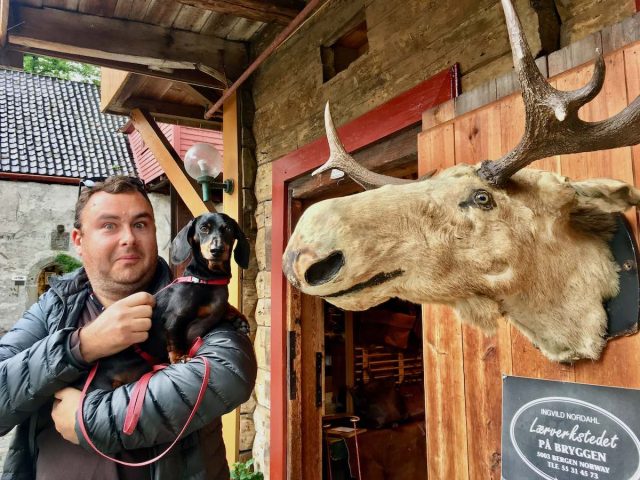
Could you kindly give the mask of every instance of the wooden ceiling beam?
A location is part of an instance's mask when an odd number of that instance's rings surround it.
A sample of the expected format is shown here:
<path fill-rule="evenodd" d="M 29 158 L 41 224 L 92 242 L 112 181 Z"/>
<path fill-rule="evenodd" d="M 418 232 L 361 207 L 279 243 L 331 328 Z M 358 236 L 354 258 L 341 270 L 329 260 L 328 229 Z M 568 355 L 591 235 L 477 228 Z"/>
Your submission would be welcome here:
<path fill-rule="evenodd" d="M 4 47 L 6 43 L 7 31 L 8 27 L 9 15 L 9 6 L 10 0 L 0 0 L 0 49 Z"/>
<path fill-rule="evenodd" d="M 221 118 L 215 118 L 209 121 L 203 119 L 204 112 L 207 108 L 203 107 L 166 102 L 143 98 L 131 97 L 122 104 L 123 114 L 127 114 L 136 109 L 148 111 L 151 115 L 159 120 L 184 125 L 194 125 L 195 122 L 199 127 L 204 128 L 219 130 L 221 129 Z"/>
<path fill-rule="evenodd" d="M 51 56 L 72 55 L 93 59 L 90 63 L 98 64 L 107 61 L 141 65 L 165 73 L 172 73 L 178 70 L 195 70 L 197 65 L 205 65 L 232 79 L 243 71 L 247 62 L 247 53 L 244 43 L 225 40 L 218 37 L 177 30 L 131 21 L 47 8 L 33 8 L 15 5 L 11 12 L 16 24 L 8 33 L 8 43 L 17 49 L 30 48 L 48 52 Z"/>
<path fill-rule="evenodd" d="M 180 3 L 220 13 L 262 22 L 267 23 L 274 23 L 285 25 L 291 22 L 304 7 L 304 3 L 299 1 L 285 0 L 179 0 Z"/>
<path fill-rule="evenodd" d="M 219 81 L 208 75 L 197 70 L 175 70 L 172 72 L 165 72 L 156 70 L 152 70 L 143 65 L 121 62 L 52 51 L 22 46 L 12 45 L 11 50 L 28 54 L 49 56 L 89 64 L 140 74 L 152 77 L 187 83 L 193 85 L 200 86 L 219 91 L 223 91 L 225 88 Z"/>

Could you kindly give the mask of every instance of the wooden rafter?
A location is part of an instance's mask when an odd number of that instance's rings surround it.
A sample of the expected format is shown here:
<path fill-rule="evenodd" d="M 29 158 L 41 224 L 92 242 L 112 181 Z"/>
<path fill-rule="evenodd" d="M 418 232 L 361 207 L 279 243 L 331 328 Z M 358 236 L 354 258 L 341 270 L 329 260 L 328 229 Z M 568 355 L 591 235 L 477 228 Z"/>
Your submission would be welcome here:
<path fill-rule="evenodd" d="M 9 6 L 10 0 L 0 0 L 0 48 L 3 48 L 6 42 L 7 31 L 8 27 L 9 11 Z"/>
<path fill-rule="evenodd" d="M 136 73 L 152 77 L 187 83 L 196 86 L 200 86 L 222 91 L 225 87 L 220 82 L 211 76 L 197 70 L 175 70 L 171 72 L 166 72 L 158 70 L 153 70 L 144 65 L 110 60 L 41 49 L 21 46 L 12 45 L 11 50 L 28 54 L 41 55 L 55 57 L 108 68 Z"/>
<path fill-rule="evenodd" d="M 154 100 L 133 97 L 125 101 L 123 105 L 123 113 L 133 110 L 137 108 L 146 110 L 154 117 L 161 121 L 183 125 L 195 126 L 201 128 L 206 128 L 220 130 L 222 125 L 220 119 L 204 120 L 202 115 L 207 108 L 195 106 L 179 104 Z"/>
<path fill-rule="evenodd" d="M 179 0 L 181 3 L 216 12 L 249 19 L 266 23 L 275 23 L 283 25 L 287 24 L 301 11 L 304 6 L 302 2 L 286 0 Z"/>
<path fill-rule="evenodd" d="M 143 23 L 46 8 L 14 7 L 16 26 L 8 33 L 8 43 L 17 49 L 28 48 L 51 52 L 50 55 L 63 54 L 81 56 L 95 60 L 90 63 L 102 61 L 121 62 L 146 66 L 170 74 L 180 69 L 193 70 L 197 64 L 205 65 L 229 77 L 237 76 L 244 69 L 246 61 L 246 49 L 242 43 L 225 40 L 217 37 L 169 29 Z"/>

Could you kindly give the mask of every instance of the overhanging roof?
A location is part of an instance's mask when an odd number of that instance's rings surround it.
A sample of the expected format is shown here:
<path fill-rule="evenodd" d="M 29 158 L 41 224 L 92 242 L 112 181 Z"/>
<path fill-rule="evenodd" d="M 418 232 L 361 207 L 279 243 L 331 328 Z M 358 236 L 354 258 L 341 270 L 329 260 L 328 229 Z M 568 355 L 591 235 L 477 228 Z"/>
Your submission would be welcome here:
<path fill-rule="evenodd" d="M 126 114 L 136 107 L 148 110 L 159 120 L 210 128 L 220 128 L 221 117 L 203 121 L 204 112 L 246 68 L 248 63 L 247 44 L 260 35 L 277 33 L 301 11 L 305 4 L 304 0 L 0 0 L 0 66 L 21 67 L 21 54 L 30 53 L 74 60 L 122 71 L 128 74 L 112 74 L 123 83 L 109 91 L 109 101 L 103 101 L 102 108 L 109 113 Z"/>

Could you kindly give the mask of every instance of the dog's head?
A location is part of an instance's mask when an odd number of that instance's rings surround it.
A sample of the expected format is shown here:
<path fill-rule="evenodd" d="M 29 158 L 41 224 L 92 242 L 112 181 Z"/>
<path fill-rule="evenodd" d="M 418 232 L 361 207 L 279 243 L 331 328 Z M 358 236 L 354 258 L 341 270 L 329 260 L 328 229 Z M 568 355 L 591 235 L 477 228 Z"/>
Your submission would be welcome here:
<path fill-rule="evenodd" d="M 230 261 L 231 251 L 235 240 L 234 259 L 242 269 L 248 268 L 250 252 L 249 242 L 236 221 L 224 214 L 216 213 L 208 213 L 199 216 L 189 222 L 176 236 L 171 245 L 171 262 L 176 265 L 184 262 L 191 254 L 195 260 L 207 265 L 208 270 L 224 270 Z"/>

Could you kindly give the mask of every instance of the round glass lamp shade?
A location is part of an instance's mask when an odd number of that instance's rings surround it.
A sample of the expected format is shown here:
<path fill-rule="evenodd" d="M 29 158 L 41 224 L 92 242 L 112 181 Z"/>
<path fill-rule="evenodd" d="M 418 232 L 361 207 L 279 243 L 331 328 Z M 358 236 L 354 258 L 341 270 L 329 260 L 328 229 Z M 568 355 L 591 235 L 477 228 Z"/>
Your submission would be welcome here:
<path fill-rule="evenodd" d="M 215 147 L 208 143 L 196 143 L 187 150 L 184 159 L 184 163 L 185 169 L 190 176 L 195 179 L 205 176 L 216 178 L 222 173 L 223 161 L 219 153 Z"/>

